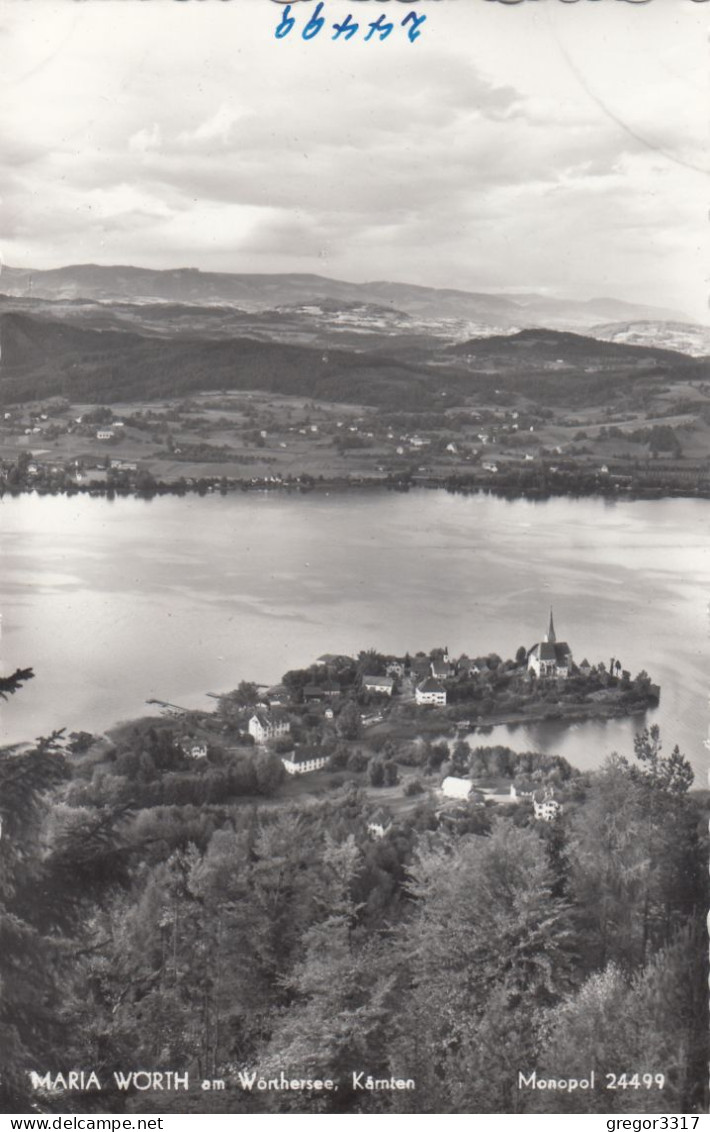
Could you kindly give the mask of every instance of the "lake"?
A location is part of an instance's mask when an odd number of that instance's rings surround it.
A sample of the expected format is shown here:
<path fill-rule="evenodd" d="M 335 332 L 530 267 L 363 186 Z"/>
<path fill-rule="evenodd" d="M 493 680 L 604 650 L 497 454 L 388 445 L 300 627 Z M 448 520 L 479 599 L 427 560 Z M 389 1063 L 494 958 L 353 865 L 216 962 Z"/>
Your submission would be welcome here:
<path fill-rule="evenodd" d="M 542 638 L 553 605 L 558 639 L 567 639 L 577 661 L 619 661 L 634 674 L 644 667 L 662 687 L 661 705 L 646 720 L 659 723 L 666 751 L 678 742 L 704 785 L 708 712 L 708 595 L 710 591 L 710 501 L 700 500 L 607 501 L 594 499 L 508 500 L 421 490 L 405 494 L 380 492 L 292 495 L 272 493 L 126 499 L 25 495 L 0 501 L 0 603 L 2 630 L 0 672 L 32 665 L 37 677 L 2 707 L 2 742 L 24 741 L 58 728 L 97 730 L 150 711 L 144 701 L 154 697 L 190 707 L 211 707 L 207 693 L 231 690 L 242 678 L 270 684 L 291 668 L 305 666 L 323 652 L 353 653 L 364 647 L 399 654 L 442 645 L 473 656 L 494 651 L 506 658 Z M 480 741 L 561 753 L 579 767 L 597 766 L 611 749 L 629 753 L 634 722 L 623 720 L 561 728 L 557 723 L 517 729 L 499 728 Z"/>

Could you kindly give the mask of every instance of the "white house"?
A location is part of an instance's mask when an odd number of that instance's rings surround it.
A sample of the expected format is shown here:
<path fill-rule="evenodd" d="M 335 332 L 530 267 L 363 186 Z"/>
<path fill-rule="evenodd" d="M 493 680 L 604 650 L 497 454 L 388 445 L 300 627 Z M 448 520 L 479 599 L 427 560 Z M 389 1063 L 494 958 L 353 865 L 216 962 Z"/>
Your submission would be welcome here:
<path fill-rule="evenodd" d="M 208 751 L 207 745 L 204 743 L 198 743 L 196 742 L 187 746 L 186 753 L 191 757 L 197 759 L 202 758 L 206 758 Z"/>
<path fill-rule="evenodd" d="M 448 654 L 446 654 L 440 659 L 431 661 L 431 674 L 435 679 L 440 680 L 450 678 L 454 672 L 453 666 L 449 662 Z"/>
<path fill-rule="evenodd" d="M 114 434 L 113 430 L 109 429 L 97 430 L 96 437 L 99 440 L 109 440 L 114 438 Z"/>
<path fill-rule="evenodd" d="M 544 678 L 568 678 L 573 664 L 571 650 L 566 642 L 557 642 L 551 609 L 548 631 L 542 641 L 532 647 L 528 655 L 528 669 L 533 672 L 536 676 Z"/>
<path fill-rule="evenodd" d="M 442 794 L 446 797 L 458 799 L 468 799 L 475 788 L 473 782 L 468 779 L 464 779 L 453 776 L 447 776 L 443 781 L 441 785 Z"/>
<path fill-rule="evenodd" d="M 445 706 L 447 701 L 447 696 L 446 691 L 442 684 L 432 676 L 427 678 L 416 687 L 415 695 L 416 703 L 422 705 L 433 704 L 439 706 Z"/>
<path fill-rule="evenodd" d="M 394 682 L 392 677 L 375 675 L 377 676 L 364 675 L 362 678 L 362 686 L 364 691 L 379 694 L 392 696 Z"/>
<path fill-rule="evenodd" d="M 550 822 L 559 816 L 562 812 L 562 805 L 554 799 L 551 792 L 547 791 L 543 793 L 538 791 L 533 795 L 534 819 Z"/>
<path fill-rule="evenodd" d="M 306 773 L 322 769 L 327 764 L 329 756 L 318 753 L 312 749 L 297 749 L 282 756 L 282 762 L 287 772 L 293 775 Z"/>
<path fill-rule="evenodd" d="M 248 731 L 254 738 L 257 743 L 262 743 L 288 735 L 290 731 L 290 721 L 283 714 L 262 709 L 258 709 L 251 717 L 248 724 Z"/>
<path fill-rule="evenodd" d="M 382 808 L 378 808 L 370 818 L 367 827 L 368 831 L 373 838 L 378 839 L 384 836 L 391 826 L 392 820 L 389 814 Z"/>

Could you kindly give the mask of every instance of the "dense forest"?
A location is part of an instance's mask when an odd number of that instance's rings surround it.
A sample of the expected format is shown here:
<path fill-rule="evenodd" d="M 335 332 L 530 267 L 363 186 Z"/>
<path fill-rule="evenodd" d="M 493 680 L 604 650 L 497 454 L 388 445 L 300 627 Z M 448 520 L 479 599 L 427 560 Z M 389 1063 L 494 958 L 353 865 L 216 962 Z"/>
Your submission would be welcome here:
<path fill-rule="evenodd" d="M 573 773 L 562 816 L 549 823 L 534 820 L 532 806 L 470 805 L 472 821 L 441 823 L 431 802 L 422 802 L 376 838 L 368 829 L 373 803 L 353 784 L 309 804 L 273 798 L 279 778 L 273 755 L 254 753 L 236 778 L 223 766 L 201 768 L 211 783 L 195 805 L 194 785 L 165 804 L 186 760 L 165 731 L 127 726 L 99 758 L 82 759 L 97 741 L 85 733 L 42 738 L 30 749 L 1 752 L 0 918 L 2 1111 L 165 1112 L 700 1112 L 707 1107 L 706 797 L 688 789 L 693 775 L 678 750 L 664 757 L 657 734 L 642 733 L 629 757 L 613 754 L 597 773 Z M 190 1089 L 155 1092 L 115 1086 L 113 1072 L 189 1072 Z M 267 1078 L 333 1079 L 333 1091 L 249 1090 L 239 1082 L 252 1072 Z M 558 1079 L 586 1078 L 595 1070 L 594 1091 L 520 1089 L 519 1074 Z M 102 1089 L 60 1089 L 71 1071 L 95 1072 Z M 367 1090 L 358 1081 L 412 1080 L 415 1088 Z M 609 1073 L 625 1083 L 608 1091 Z"/>

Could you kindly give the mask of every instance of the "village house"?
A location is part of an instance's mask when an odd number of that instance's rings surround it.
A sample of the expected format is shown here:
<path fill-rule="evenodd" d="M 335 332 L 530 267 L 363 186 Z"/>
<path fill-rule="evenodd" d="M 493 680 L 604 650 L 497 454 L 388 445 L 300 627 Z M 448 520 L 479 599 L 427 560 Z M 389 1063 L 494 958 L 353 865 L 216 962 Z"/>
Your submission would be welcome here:
<path fill-rule="evenodd" d="M 446 691 L 442 684 L 432 676 L 427 678 L 416 687 L 415 696 L 416 703 L 419 705 L 428 705 L 445 706 L 447 701 L 447 696 Z"/>
<path fill-rule="evenodd" d="M 368 821 L 367 830 L 374 839 L 382 838 L 389 830 L 392 824 L 392 820 L 387 811 L 380 807 L 375 812 Z"/>
<path fill-rule="evenodd" d="M 394 682 L 392 677 L 388 676 L 378 676 L 364 675 L 362 678 L 362 686 L 364 691 L 377 694 L 381 694 L 391 696 L 393 691 Z"/>
<path fill-rule="evenodd" d="M 541 678 L 560 678 L 564 679 L 569 676 L 573 663 L 571 650 L 566 642 L 557 642 L 551 609 L 548 631 L 542 641 L 533 646 L 528 655 L 528 670 Z"/>
<path fill-rule="evenodd" d="M 423 653 L 417 655 L 410 660 L 410 667 L 412 676 L 421 681 L 431 674 L 431 660 Z"/>
<path fill-rule="evenodd" d="M 97 431 L 96 435 L 96 439 L 101 440 L 108 440 L 113 439 L 114 435 L 113 430 L 109 429 L 103 429 Z"/>
<path fill-rule="evenodd" d="M 279 706 L 287 703 L 289 698 L 287 688 L 282 684 L 270 686 L 265 693 L 270 706 Z"/>
<path fill-rule="evenodd" d="M 282 762 L 287 772 L 292 775 L 301 774 L 319 770 L 326 766 L 329 756 L 308 748 L 295 750 L 282 756 Z"/>
<path fill-rule="evenodd" d="M 431 660 L 431 675 L 437 680 L 444 680 L 452 677 L 454 673 L 454 669 L 449 660 L 448 655 L 445 654 L 440 660 Z"/>
<path fill-rule="evenodd" d="M 264 709 L 257 709 L 248 722 L 248 731 L 258 744 L 286 736 L 290 733 L 290 722 L 287 717 L 280 713 Z"/>
<path fill-rule="evenodd" d="M 536 791 L 533 795 L 533 801 L 534 815 L 535 819 L 550 822 L 556 819 L 562 812 L 562 805 L 554 799 L 553 794 L 549 791 Z"/>
<path fill-rule="evenodd" d="M 206 758 L 208 751 L 207 745 L 203 742 L 193 739 L 186 739 L 181 743 L 181 747 L 184 753 L 190 757 L 195 759 Z"/>

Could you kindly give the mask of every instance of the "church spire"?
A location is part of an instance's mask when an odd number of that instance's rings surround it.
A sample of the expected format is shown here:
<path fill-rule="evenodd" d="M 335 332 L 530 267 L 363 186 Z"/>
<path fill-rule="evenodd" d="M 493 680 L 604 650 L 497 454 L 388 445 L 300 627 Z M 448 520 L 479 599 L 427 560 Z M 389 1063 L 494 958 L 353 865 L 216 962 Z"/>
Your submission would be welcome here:
<path fill-rule="evenodd" d="M 546 638 L 546 641 L 550 643 L 556 643 L 556 636 L 554 627 L 553 616 L 553 612 L 551 607 L 550 611 L 550 615 L 549 626 Z"/>

